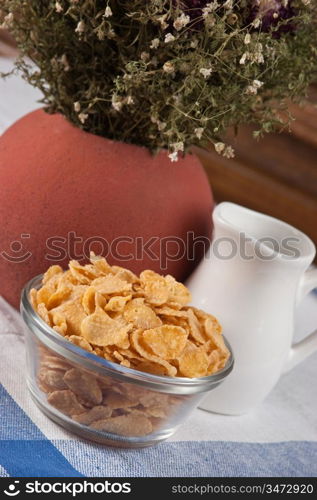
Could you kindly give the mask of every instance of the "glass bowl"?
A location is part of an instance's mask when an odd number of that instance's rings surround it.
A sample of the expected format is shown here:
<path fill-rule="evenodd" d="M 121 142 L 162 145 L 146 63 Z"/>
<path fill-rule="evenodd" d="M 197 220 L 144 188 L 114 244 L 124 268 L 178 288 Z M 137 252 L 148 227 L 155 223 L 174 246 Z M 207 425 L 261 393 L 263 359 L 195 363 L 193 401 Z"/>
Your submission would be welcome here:
<path fill-rule="evenodd" d="M 226 344 L 230 352 L 230 357 L 222 370 L 210 376 L 198 378 L 188 378 L 160 376 L 138 371 L 106 360 L 79 347 L 66 340 L 43 321 L 34 310 L 29 300 L 30 289 L 41 287 L 42 275 L 31 280 L 22 291 L 21 302 L 21 313 L 26 326 L 27 384 L 32 397 L 40 409 L 50 418 L 68 430 L 84 438 L 108 445 L 132 448 L 150 446 L 170 437 L 199 403 L 207 391 L 214 389 L 224 380 L 233 368 L 233 355 L 227 340 Z"/>

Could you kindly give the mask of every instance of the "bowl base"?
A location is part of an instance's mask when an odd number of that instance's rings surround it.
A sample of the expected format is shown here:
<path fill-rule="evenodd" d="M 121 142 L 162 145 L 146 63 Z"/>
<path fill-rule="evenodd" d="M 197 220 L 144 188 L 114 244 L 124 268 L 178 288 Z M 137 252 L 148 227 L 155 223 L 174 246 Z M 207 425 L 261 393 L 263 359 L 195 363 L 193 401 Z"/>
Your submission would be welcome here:
<path fill-rule="evenodd" d="M 170 429 L 146 436 L 140 437 L 132 437 L 122 436 L 102 431 L 97 431 L 83 426 L 42 401 L 38 394 L 33 390 L 30 384 L 27 385 L 32 399 L 41 411 L 50 419 L 68 431 L 83 439 L 112 447 L 127 448 L 143 448 L 153 446 L 169 438 L 177 429 Z"/>

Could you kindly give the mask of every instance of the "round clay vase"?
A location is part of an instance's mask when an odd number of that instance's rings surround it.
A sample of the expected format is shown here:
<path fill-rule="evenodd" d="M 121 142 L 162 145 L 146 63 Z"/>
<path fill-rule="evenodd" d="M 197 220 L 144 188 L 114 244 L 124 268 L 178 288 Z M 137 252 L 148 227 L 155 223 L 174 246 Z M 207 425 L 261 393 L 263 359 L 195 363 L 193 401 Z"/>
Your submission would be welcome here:
<path fill-rule="evenodd" d="M 53 263 L 66 267 L 70 258 L 85 262 L 91 250 L 104 255 L 110 263 L 124 266 L 137 273 L 148 268 L 164 274 L 172 274 L 178 280 L 185 280 L 202 256 L 211 236 L 211 216 L 213 201 L 207 177 L 198 159 L 193 155 L 188 155 L 172 164 L 165 151 L 153 156 L 144 148 L 110 140 L 87 133 L 75 127 L 59 114 L 49 115 L 40 109 L 25 116 L 4 133 L 0 140 L 0 294 L 14 306 L 18 306 L 21 289 L 30 278 L 44 271 Z"/>

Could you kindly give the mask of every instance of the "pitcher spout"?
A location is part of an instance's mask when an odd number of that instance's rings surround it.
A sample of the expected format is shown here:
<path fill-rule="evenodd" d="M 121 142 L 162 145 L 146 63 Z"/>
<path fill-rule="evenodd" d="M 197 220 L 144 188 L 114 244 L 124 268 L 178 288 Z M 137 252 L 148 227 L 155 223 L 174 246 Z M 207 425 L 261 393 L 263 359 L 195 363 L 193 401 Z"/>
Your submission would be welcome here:
<path fill-rule="evenodd" d="M 308 267 L 315 252 L 314 244 L 305 234 L 286 223 L 270 216 L 246 208 L 230 202 L 224 202 L 217 205 L 213 213 L 214 228 L 214 236 L 212 248 L 214 254 L 227 260 L 236 256 L 241 260 L 247 261 L 253 259 L 261 260 L 265 263 L 276 260 L 285 264 L 292 264 L 304 269 Z"/>

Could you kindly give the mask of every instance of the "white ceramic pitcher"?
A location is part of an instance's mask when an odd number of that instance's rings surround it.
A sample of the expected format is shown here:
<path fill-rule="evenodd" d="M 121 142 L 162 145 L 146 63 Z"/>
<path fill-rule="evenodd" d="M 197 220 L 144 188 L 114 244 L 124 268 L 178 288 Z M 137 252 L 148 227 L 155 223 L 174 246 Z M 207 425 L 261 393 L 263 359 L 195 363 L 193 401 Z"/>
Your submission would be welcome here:
<path fill-rule="evenodd" d="M 234 369 L 222 385 L 205 398 L 200 407 L 213 412 L 233 415 L 248 412 L 266 397 L 278 380 L 282 372 L 290 369 L 317 349 L 317 330 L 297 344 L 292 345 L 294 314 L 297 303 L 310 291 L 317 286 L 317 270 L 307 270 L 314 259 L 316 250 L 311 240 L 304 234 L 286 223 L 232 203 L 225 202 L 218 205 L 213 212 L 214 228 L 214 239 L 209 251 L 187 282 L 193 297 L 192 304 L 217 316 L 223 326 L 223 330 L 232 347 L 235 359 Z"/>

